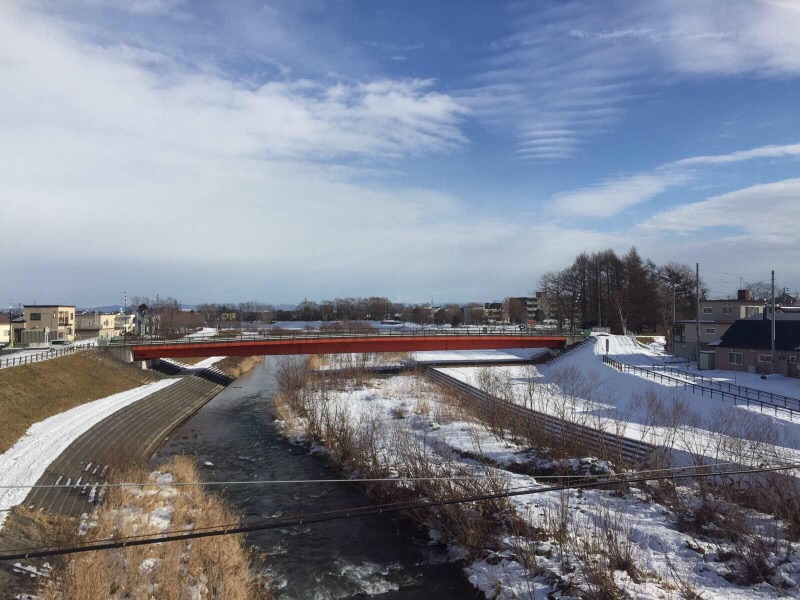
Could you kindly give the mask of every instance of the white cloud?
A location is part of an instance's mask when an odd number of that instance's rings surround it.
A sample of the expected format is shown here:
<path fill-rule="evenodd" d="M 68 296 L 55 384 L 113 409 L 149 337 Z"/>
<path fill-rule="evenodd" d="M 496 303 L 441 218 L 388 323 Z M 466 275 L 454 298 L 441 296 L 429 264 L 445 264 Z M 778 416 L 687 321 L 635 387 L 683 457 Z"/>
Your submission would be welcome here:
<path fill-rule="evenodd" d="M 699 202 L 686 204 L 658 213 L 641 226 L 643 230 L 654 233 L 663 232 L 676 232 L 682 235 L 694 233 L 714 228 L 730 228 L 734 235 L 748 238 L 748 247 L 741 248 L 743 252 L 750 251 L 756 244 L 767 243 L 796 247 L 799 240 L 798 227 L 800 220 L 800 179 L 789 179 L 781 181 L 754 186 L 709 198 Z"/>
<path fill-rule="evenodd" d="M 598 183 L 576 190 L 556 194 L 553 199 L 557 213 L 567 216 L 605 218 L 611 217 L 628 208 L 647 202 L 670 188 L 684 184 L 692 178 L 693 169 L 697 167 L 722 165 L 745 161 L 772 158 L 788 158 L 800 156 L 800 144 L 770 145 L 718 155 L 699 156 L 678 160 L 659 166 L 651 172 L 608 178 Z"/>
<path fill-rule="evenodd" d="M 676 161 L 670 164 L 677 166 L 719 165 L 755 159 L 772 158 L 800 157 L 800 144 L 791 144 L 789 145 L 769 145 L 747 150 L 734 152 L 728 154 L 703 156 L 693 157 Z"/>
<path fill-rule="evenodd" d="M 791 2 L 754 2 L 750 0 L 642 1 L 611 0 L 602 2 L 517 5 L 520 14 L 513 15 L 515 32 L 490 47 L 492 53 L 472 90 L 464 95 L 471 108 L 490 123 L 505 125 L 517 135 L 520 145 L 517 155 L 533 161 L 557 160 L 575 155 L 586 138 L 604 132 L 619 118 L 630 99 L 678 80 L 705 77 L 800 77 L 800 9 Z M 566 132 L 556 141 L 550 140 L 547 131 L 555 129 Z"/>
<path fill-rule="evenodd" d="M 557 212 L 566 216 L 609 218 L 626 209 L 648 201 L 669 188 L 686 182 L 689 178 L 687 174 L 673 171 L 663 171 L 607 179 L 597 184 L 573 191 L 557 194 L 554 199 Z"/>
<path fill-rule="evenodd" d="M 33 299 L 56 295 L 80 303 L 124 288 L 152 292 L 151 284 L 187 300 L 244 294 L 287 300 L 333 293 L 380 293 L 403 288 L 409 296 L 457 298 L 470 293 L 469 280 L 479 299 L 487 290 L 526 286 L 517 265 L 496 269 L 511 256 L 526 253 L 530 238 L 553 243 L 544 268 L 566 261 L 577 243 L 607 238 L 599 233 L 518 224 L 474 215 L 455 197 L 409 186 L 364 184 L 360 164 L 381 168 L 385 160 L 416 154 L 449 151 L 467 142 L 458 125 L 464 110 L 451 98 L 435 91 L 432 81 L 379 79 L 363 82 L 293 80 L 248 87 L 215 74 L 183 68 L 178 60 L 167 74 L 151 70 L 154 56 L 100 46 L 65 31 L 58 23 L 0 6 L 0 84 L 15 93 L 0 95 L 0 187 L 3 212 L 15 218 L 0 240 L 0 280 L 14 282 L 14 294 Z"/>

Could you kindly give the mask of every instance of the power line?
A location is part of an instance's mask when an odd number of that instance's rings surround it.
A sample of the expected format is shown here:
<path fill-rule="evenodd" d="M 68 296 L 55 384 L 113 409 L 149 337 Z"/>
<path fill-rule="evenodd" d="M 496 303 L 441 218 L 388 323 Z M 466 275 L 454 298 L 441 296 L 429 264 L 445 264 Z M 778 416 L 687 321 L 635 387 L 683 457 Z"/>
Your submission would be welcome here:
<path fill-rule="evenodd" d="M 372 478 L 332 479 L 285 480 L 240 480 L 218 481 L 180 482 L 155 481 L 150 482 L 90 483 L 83 482 L 79 484 L 32 484 L 0 485 L 0 489 L 80 489 L 87 488 L 170 487 L 229 486 L 242 485 L 269 485 L 314 484 L 371 483 L 389 482 L 400 483 L 432 481 L 452 481 L 494 479 L 514 479 L 520 475 L 514 474 L 477 474 L 475 475 L 424 477 L 394 477 Z M 706 468 L 738 465 L 733 462 L 726 462 L 695 466 L 691 465 L 671 468 L 636 471 L 635 475 L 681 471 L 694 468 Z M 619 475 L 612 473 L 602 474 L 540 475 L 535 477 L 539 479 L 595 479 L 602 475 L 611 476 Z"/>
<path fill-rule="evenodd" d="M 74 546 L 54 547 L 44 550 L 0 553 L 0 561 L 27 559 L 161 543 L 224 535 L 229 535 L 283 528 L 300 525 L 397 512 L 483 501 L 572 489 L 586 489 L 614 485 L 673 479 L 681 479 L 703 477 L 720 477 L 770 472 L 799 468 L 800 462 L 791 465 L 706 473 L 675 473 L 657 476 L 627 478 L 614 480 L 587 482 L 537 488 L 531 488 L 434 501 L 411 501 L 380 507 L 374 506 L 344 509 L 295 517 L 290 519 L 270 518 L 230 527 L 210 528 L 205 531 L 194 530 L 176 535 L 161 535 L 128 540 L 106 540 Z"/>
<path fill-rule="evenodd" d="M 635 475 L 639 476 L 652 473 L 668 473 L 693 469 L 706 469 L 727 466 L 736 466 L 738 463 L 726 462 L 659 469 L 655 469 L 624 473 L 611 473 L 606 475 L 610 477 L 627 476 Z M 587 479 L 598 480 L 598 475 L 560 475 L 556 476 L 542 476 L 537 478 L 542 480 L 553 479 Z M 372 479 L 349 480 L 345 479 L 327 480 L 317 480 L 334 483 L 397 481 L 404 481 L 400 479 L 389 479 L 378 478 Z M 203 531 L 234 527 L 241 525 L 240 521 L 201 528 L 194 527 L 191 531 Z M 441 477 L 437 478 L 419 478 L 415 480 L 439 480 L 443 481 L 452 480 L 475 480 L 480 478 L 473 477 L 457 478 Z M 117 537 L 114 541 L 122 541 L 146 538 L 151 538 L 153 534 L 141 534 L 133 536 Z M 396 506 L 397 502 L 371 504 L 364 507 L 352 507 L 351 511 L 360 508 L 375 508 Z M 6 549 L 7 552 L 30 551 L 50 548 L 50 546 Z M 157 535 L 164 535 L 185 533 L 186 530 L 168 530 L 161 532 Z M 480 479 L 511 479 L 514 475 L 498 476 L 487 476 Z M 291 517 L 297 518 L 310 515 L 296 514 L 284 516 L 285 520 Z M 530 487 L 526 485 L 509 488 L 505 491 L 527 488 Z M 304 483 L 312 480 L 288 480 L 292 483 Z M 201 483 L 189 483 L 185 485 L 195 486 L 204 485 Z M 140 484 L 113 484 L 125 486 L 137 486 Z M 793 468 L 787 463 L 783 463 L 784 468 Z M 616 482 L 607 479 L 604 483 L 611 484 Z M 168 484 L 156 483 L 153 485 L 170 485 Z M 249 523 L 261 522 L 261 520 L 256 520 Z M 313 515 L 329 513 L 310 513 Z M 267 480 L 268 483 L 274 480 Z"/>

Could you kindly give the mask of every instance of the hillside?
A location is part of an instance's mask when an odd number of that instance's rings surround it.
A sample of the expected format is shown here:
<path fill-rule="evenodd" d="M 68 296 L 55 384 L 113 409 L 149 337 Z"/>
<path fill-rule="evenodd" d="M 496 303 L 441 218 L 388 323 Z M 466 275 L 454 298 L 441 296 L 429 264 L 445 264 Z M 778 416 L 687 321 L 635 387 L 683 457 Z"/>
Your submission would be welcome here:
<path fill-rule="evenodd" d="M 39 363 L 0 370 L 0 413 L 3 417 L 0 427 L 0 453 L 5 452 L 19 439 L 32 424 L 79 405 L 137 387 L 160 378 L 158 373 L 137 369 L 109 358 L 102 351 L 87 351 Z"/>

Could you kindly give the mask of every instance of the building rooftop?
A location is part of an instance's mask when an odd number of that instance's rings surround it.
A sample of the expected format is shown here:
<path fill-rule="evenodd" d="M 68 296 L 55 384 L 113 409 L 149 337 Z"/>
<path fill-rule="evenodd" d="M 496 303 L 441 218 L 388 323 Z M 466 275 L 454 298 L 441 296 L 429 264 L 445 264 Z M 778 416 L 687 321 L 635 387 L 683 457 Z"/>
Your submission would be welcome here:
<path fill-rule="evenodd" d="M 772 322 L 768 320 L 737 320 L 722 336 L 718 346 L 729 348 L 740 348 L 758 350 L 771 350 L 771 332 Z M 800 349 L 800 321 L 783 321 L 777 320 L 775 324 L 776 330 L 776 350 L 783 351 L 794 351 Z"/>
<path fill-rule="evenodd" d="M 24 308 L 56 308 L 60 307 L 67 308 L 75 308 L 76 305 L 62 304 L 41 304 L 27 305 L 23 305 Z"/>

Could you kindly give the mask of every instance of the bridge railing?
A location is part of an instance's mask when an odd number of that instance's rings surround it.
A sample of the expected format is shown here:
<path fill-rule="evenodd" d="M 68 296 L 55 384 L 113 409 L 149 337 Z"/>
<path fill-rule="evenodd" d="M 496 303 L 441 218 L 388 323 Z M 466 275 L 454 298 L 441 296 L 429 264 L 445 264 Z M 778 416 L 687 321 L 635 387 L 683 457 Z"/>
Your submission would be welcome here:
<path fill-rule="evenodd" d="M 412 329 L 392 330 L 370 329 L 346 330 L 302 330 L 292 331 L 283 329 L 279 331 L 265 330 L 258 332 L 232 332 L 228 333 L 224 330 L 207 336 L 194 335 L 177 338 L 159 336 L 133 337 L 129 336 L 123 340 L 113 340 L 108 344 L 114 346 L 214 343 L 218 342 L 326 339 L 381 338 L 454 337 L 477 337 L 498 336 L 514 338 L 577 336 L 585 335 L 584 332 L 553 329 L 542 329 L 528 330 L 481 327 L 480 328 Z"/>

